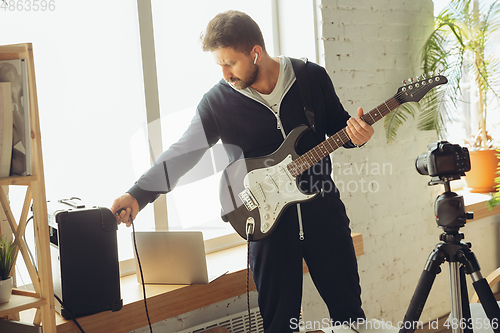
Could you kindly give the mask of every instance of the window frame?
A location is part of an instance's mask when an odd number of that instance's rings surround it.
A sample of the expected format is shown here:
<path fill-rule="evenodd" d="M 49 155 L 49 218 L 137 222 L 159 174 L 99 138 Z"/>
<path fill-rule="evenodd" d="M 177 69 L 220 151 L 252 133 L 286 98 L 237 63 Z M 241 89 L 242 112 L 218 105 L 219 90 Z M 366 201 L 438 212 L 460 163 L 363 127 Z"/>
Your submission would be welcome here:
<path fill-rule="evenodd" d="M 160 101 L 158 79 L 158 70 L 156 64 L 156 55 L 154 35 L 153 12 L 152 0 L 138 0 L 138 7 L 140 40 L 142 57 L 147 118 L 147 139 L 152 148 L 150 156 L 158 156 L 163 152 L 162 137 L 162 131 L 160 111 Z M 240 237 L 234 230 L 232 233 L 225 235 L 205 240 L 205 250 L 207 254 L 217 251 L 244 244 L 245 240 Z M 168 217 L 166 213 L 169 207 L 166 195 L 162 195 L 154 201 L 154 207 L 155 231 L 169 230 Z M 271 11 L 273 35 L 275 39 L 273 50 L 275 54 L 280 54 L 280 43 L 275 41 L 279 40 L 279 17 L 278 6 L 279 0 L 270 0 L 271 4 Z M 124 271 L 130 271 L 135 268 L 131 267 L 131 263 L 126 261 L 120 264 L 124 266 Z M 151 165 L 155 160 L 151 159 Z"/>

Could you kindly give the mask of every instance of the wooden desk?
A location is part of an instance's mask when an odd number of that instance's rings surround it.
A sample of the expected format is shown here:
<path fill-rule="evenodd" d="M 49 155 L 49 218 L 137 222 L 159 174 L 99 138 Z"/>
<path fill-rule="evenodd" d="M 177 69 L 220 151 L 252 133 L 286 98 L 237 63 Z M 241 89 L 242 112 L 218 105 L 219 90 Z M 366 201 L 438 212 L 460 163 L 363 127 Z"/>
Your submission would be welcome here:
<path fill-rule="evenodd" d="M 233 248 L 207 255 L 207 263 L 209 267 L 216 267 L 221 265 L 230 272 L 207 285 L 146 285 L 147 303 L 151 322 L 154 323 L 186 313 L 202 307 L 232 298 L 246 293 L 246 244 Z M 84 317 L 78 318 L 78 321 L 85 331 L 94 333 L 125 332 L 149 325 L 145 313 L 142 291 L 142 285 L 137 282 L 135 274 L 121 278 L 121 293 L 124 305 L 120 311 L 115 312 L 107 311 Z M 57 333 L 73 332 L 77 329 L 74 323 L 56 315 Z M 353 241 L 357 257 L 363 254 L 363 244 L 362 235 L 358 233 L 352 233 Z M 250 290 L 255 290 L 255 286 L 251 277 Z M 304 273 L 309 272 L 304 262 Z"/>
<path fill-rule="evenodd" d="M 468 190 L 464 189 L 455 193 L 463 195 L 465 204 L 465 211 L 474 212 L 474 219 L 467 222 L 469 223 L 493 215 L 500 214 L 500 205 L 495 207 L 493 210 L 489 210 L 486 203 L 491 197 L 489 193 L 470 193 Z"/>
<path fill-rule="evenodd" d="M 207 285 L 146 285 L 146 291 L 148 299 L 148 309 L 152 323 L 168 319 L 196 309 L 234 297 L 246 294 L 246 244 L 234 248 L 207 255 L 207 263 L 211 268 L 223 264 L 229 273 Z M 121 292 L 124 304 L 122 310 L 115 312 L 108 311 L 84 317 L 78 318 L 79 322 L 87 332 L 125 332 L 149 325 L 145 314 L 141 283 L 137 283 L 136 274 L 121 278 Z M 474 211 L 475 215 L 474 221 L 482 218 L 500 213 L 500 206 L 488 212 L 485 202 L 489 197 L 484 194 L 473 194 L 466 191 L 456 191 L 465 196 L 466 211 Z M 56 314 L 57 332 L 75 332 L 76 328 L 74 323 L 66 320 Z M 352 233 L 353 241 L 357 257 L 364 254 L 362 234 Z M 252 279 L 250 279 L 250 291 L 256 290 Z M 309 272 L 305 262 L 303 265 L 304 273 Z"/>

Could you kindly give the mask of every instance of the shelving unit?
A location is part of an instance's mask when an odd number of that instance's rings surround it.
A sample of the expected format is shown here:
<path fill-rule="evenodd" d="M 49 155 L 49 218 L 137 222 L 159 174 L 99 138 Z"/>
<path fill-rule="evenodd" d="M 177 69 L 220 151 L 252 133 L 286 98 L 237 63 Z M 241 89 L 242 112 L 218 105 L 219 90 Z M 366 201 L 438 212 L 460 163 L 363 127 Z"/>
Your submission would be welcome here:
<path fill-rule="evenodd" d="M 0 190 L 0 204 L 3 208 L 13 234 L 15 238 L 15 242 L 26 265 L 34 288 L 34 293 L 14 289 L 10 302 L 0 305 L 0 317 L 11 316 L 21 311 L 33 308 L 37 308 L 33 323 L 37 325 L 41 324 L 45 333 L 56 332 L 52 275 L 49 244 L 49 234 L 42 155 L 40 129 L 34 67 L 32 43 L 0 46 L 0 60 L 26 59 L 27 64 L 31 130 L 32 176 L 19 176 L 0 178 L 0 186 L 27 186 L 23 208 L 18 223 L 15 219 L 10 208 L 9 202 L 3 190 Z M 31 260 L 22 237 L 25 231 L 27 218 L 31 202 L 33 206 L 33 216 L 35 231 L 38 274 L 35 269 L 35 265 Z"/>

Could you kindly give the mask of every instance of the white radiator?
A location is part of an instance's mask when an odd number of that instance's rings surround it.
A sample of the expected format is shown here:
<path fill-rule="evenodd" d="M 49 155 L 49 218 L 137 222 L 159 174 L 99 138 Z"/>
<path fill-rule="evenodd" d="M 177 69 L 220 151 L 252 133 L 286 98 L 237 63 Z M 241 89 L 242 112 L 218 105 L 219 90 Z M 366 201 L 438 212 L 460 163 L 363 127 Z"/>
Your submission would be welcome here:
<path fill-rule="evenodd" d="M 180 331 L 177 333 L 196 333 L 203 332 L 209 329 L 217 327 L 223 327 L 227 329 L 232 333 L 247 333 L 249 328 L 247 319 L 248 311 L 244 311 L 239 313 L 208 322 L 191 328 Z M 255 309 L 251 309 L 252 323 L 252 333 L 264 333 L 263 325 L 263 321 L 258 308 L 253 308 Z"/>

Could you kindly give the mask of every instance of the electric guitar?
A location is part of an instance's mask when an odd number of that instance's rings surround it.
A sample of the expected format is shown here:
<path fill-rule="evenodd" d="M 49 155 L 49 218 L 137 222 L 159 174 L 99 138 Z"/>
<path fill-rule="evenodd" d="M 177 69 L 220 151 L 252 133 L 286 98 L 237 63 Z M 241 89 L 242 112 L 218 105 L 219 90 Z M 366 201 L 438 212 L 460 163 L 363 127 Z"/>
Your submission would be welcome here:
<path fill-rule="evenodd" d="M 301 156 L 296 153 L 295 148 L 296 142 L 309 127 L 304 125 L 292 130 L 278 149 L 271 154 L 263 157 L 242 159 L 234 161 L 225 168 L 220 183 L 220 200 L 225 217 L 240 236 L 246 239 L 251 235 L 251 240 L 256 241 L 269 236 L 276 227 L 285 208 L 292 204 L 311 200 L 320 195 L 321 191 L 310 194 L 303 193 L 298 186 L 298 180 L 300 175 L 316 163 L 350 140 L 345 128 L 336 133 Z M 417 81 L 402 85 L 394 96 L 362 116 L 362 120 L 371 125 L 381 119 L 402 104 L 408 102 L 418 102 L 434 87 L 448 82 L 446 77 L 439 74 L 429 78 L 424 77 Z"/>

